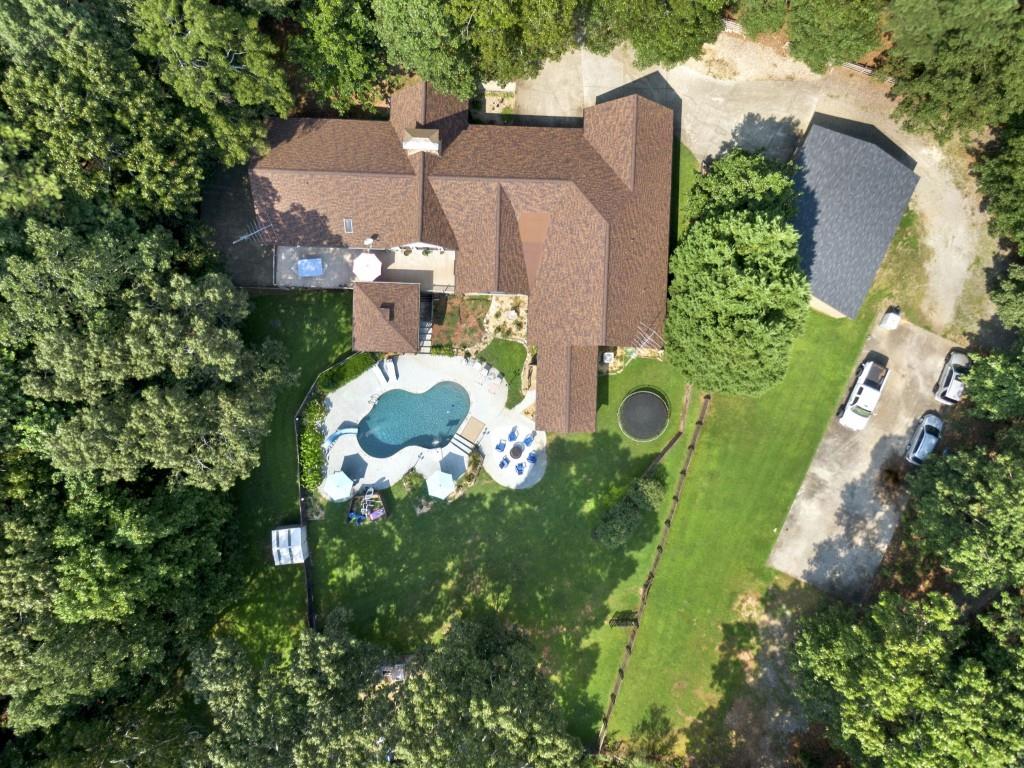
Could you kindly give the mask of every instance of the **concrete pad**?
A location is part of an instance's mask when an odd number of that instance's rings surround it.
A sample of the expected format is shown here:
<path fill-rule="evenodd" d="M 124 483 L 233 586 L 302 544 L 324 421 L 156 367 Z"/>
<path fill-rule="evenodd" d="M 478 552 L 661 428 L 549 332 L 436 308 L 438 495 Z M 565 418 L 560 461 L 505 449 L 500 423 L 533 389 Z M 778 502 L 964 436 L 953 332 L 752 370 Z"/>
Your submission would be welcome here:
<path fill-rule="evenodd" d="M 891 469 L 900 474 L 910 468 L 901 456 L 919 417 L 928 410 L 941 410 L 932 393 L 951 342 L 905 321 L 892 332 L 875 327 L 865 343 L 858 363 L 870 354 L 888 358 L 889 375 L 878 409 L 862 432 L 846 430 L 834 418 L 822 440 L 767 562 L 770 566 L 833 595 L 850 600 L 862 599 L 868 589 L 892 538 L 906 500 L 902 485 L 892 480 Z M 841 394 L 844 402 L 849 390 Z"/>

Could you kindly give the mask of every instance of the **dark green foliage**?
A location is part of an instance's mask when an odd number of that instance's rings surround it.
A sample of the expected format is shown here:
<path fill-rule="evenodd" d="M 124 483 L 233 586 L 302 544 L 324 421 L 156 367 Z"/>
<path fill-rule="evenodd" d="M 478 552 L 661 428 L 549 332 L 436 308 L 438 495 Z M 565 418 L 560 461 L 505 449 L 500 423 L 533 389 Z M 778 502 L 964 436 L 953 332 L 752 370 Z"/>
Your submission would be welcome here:
<path fill-rule="evenodd" d="M 247 297 L 219 273 L 188 275 L 181 267 L 207 258 L 200 250 L 182 248 L 159 226 L 143 233 L 129 220 L 115 218 L 86 235 L 29 221 L 26 248 L 8 258 L 0 286 L 0 340 L 27 360 L 21 385 L 27 396 L 55 406 L 55 418 L 40 426 L 40 433 L 53 431 L 51 440 L 41 436 L 35 447 L 59 469 L 69 474 L 95 473 L 105 481 L 134 481 L 150 469 L 163 470 L 189 486 L 225 490 L 254 468 L 267 427 L 267 415 L 280 375 L 271 349 L 259 354 L 247 349 L 237 328 L 248 312 Z"/>
<path fill-rule="evenodd" d="M 304 73 L 309 88 L 323 101 L 342 113 L 356 105 L 371 104 L 383 96 L 389 80 L 386 53 L 377 37 L 369 0 L 304 0 L 298 15 L 303 33 L 291 37 L 287 55 Z"/>
<path fill-rule="evenodd" d="M 456 353 L 453 345 L 449 343 L 441 344 L 432 345 L 430 350 L 431 354 L 443 356 L 454 356 Z"/>
<path fill-rule="evenodd" d="M 323 633 L 304 632 L 286 662 L 274 659 L 255 667 L 249 654 L 229 640 L 219 639 L 212 649 L 195 653 L 190 684 L 194 693 L 208 704 L 213 718 L 213 731 L 207 739 L 208 760 L 224 768 L 258 766 L 334 766 L 355 768 L 385 762 L 386 756 L 411 768 L 475 768 L 486 765 L 495 768 L 569 768 L 582 765 L 582 750 L 566 733 L 547 680 L 537 671 L 534 652 L 523 637 L 492 622 L 456 621 L 438 643 L 406 659 L 407 680 L 383 685 L 378 670 L 387 659 L 381 650 L 352 638 L 345 630 L 341 614 L 329 616 Z"/>
<path fill-rule="evenodd" d="M 324 438 L 322 422 L 325 415 L 325 408 L 321 398 L 314 395 L 307 404 L 302 416 L 299 451 L 300 475 L 302 486 L 309 491 L 315 491 L 323 480 L 324 458 L 323 442 Z"/>
<path fill-rule="evenodd" d="M 976 0 L 967 3 L 956 0 L 893 0 L 890 11 L 890 24 L 894 45 L 887 55 L 886 73 L 897 79 L 891 93 L 900 99 L 896 112 L 910 128 L 931 131 L 944 138 L 954 131 L 971 131 L 1005 122 L 1010 116 L 1024 111 L 1024 58 L 1020 54 L 1024 39 L 1024 15 L 1017 0 Z"/>
<path fill-rule="evenodd" d="M 1005 438 L 1001 450 L 964 449 L 948 455 L 932 457 L 912 478 L 910 485 L 914 512 L 911 529 L 922 552 L 950 571 L 951 575 L 972 596 L 993 588 L 1024 588 L 1024 474 L 1020 471 L 1024 463 L 1024 444 Z"/>
<path fill-rule="evenodd" d="M 1015 352 L 997 352 L 976 356 L 972 367 L 965 378 L 971 411 L 979 417 L 995 421 L 1024 421 L 1024 347 L 1018 346 Z"/>
<path fill-rule="evenodd" d="M 967 623 L 951 600 L 935 592 L 913 602 L 887 592 L 863 612 L 835 604 L 807 620 L 796 644 L 799 691 L 809 718 L 824 725 L 828 739 L 852 758 L 854 764 L 903 768 L 978 765 L 1010 768 L 1024 756 L 1024 690 L 1022 686 L 1021 615 L 1019 602 L 1004 601 L 981 620 L 997 631 L 969 636 Z"/>
<path fill-rule="evenodd" d="M 1024 116 L 1018 116 L 998 132 L 998 139 L 992 152 L 982 157 L 976 165 L 975 170 L 980 189 L 986 197 L 991 231 L 995 234 L 1018 243 L 1024 243 Z M 1022 287 L 1016 292 L 1024 297 L 1024 271 L 1019 271 L 1017 281 Z M 1024 325 L 1024 313 L 1022 316 L 1019 325 Z"/>
<path fill-rule="evenodd" d="M 992 298 L 998 308 L 998 316 L 1006 327 L 1024 331 L 1024 264 L 1011 265 L 997 287 L 992 293 Z"/>
<path fill-rule="evenodd" d="M 737 4 L 738 14 L 738 19 L 747 35 L 755 37 L 761 34 L 774 32 L 780 30 L 785 23 L 787 12 L 787 0 L 742 0 Z"/>
<path fill-rule="evenodd" d="M 715 40 L 721 31 L 721 13 L 726 3 L 717 0 L 593 0 L 584 21 L 585 45 L 598 52 L 607 52 L 623 41 L 629 41 L 635 49 L 635 63 L 639 68 L 656 64 L 671 65 L 699 55 L 703 44 Z"/>
<path fill-rule="evenodd" d="M 505 339 L 495 338 L 479 353 L 478 358 L 483 362 L 491 365 L 501 373 L 508 385 L 508 392 L 505 407 L 512 408 L 522 401 L 522 373 L 527 355 L 526 347 L 521 343 Z"/>
<path fill-rule="evenodd" d="M 786 221 L 793 214 L 793 183 L 783 167 L 735 149 L 716 161 L 708 174 L 697 181 L 692 196 L 690 228 L 670 259 L 671 282 L 665 330 L 666 350 L 669 361 L 698 386 L 720 392 L 756 395 L 764 392 L 783 377 L 788 366 L 790 347 L 804 326 L 808 310 L 809 286 L 797 260 L 798 232 Z"/>
<path fill-rule="evenodd" d="M 881 47 L 880 16 L 885 4 L 884 0 L 849 0 L 839 3 L 828 0 L 791 0 L 788 27 L 792 55 L 808 64 L 814 70 L 820 72 L 831 66 L 847 62 L 856 62 L 868 52 Z"/>
<path fill-rule="evenodd" d="M 171 87 L 185 105 L 194 109 L 203 119 L 219 150 L 220 159 L 228 166 L 248 162 L 252 149 L 263 149 L 265 132 L 263 118 L 269 115 L 286 116 L 292 101 L 283 73 L 275 61 L 277 50 L 271 39 L 259 32 L 257 15 L 205 0 L 132 0 L 131 19 L 136 26 L 138 49 L 160 61 L 160 78 Z"/>
<path fill-rule="evenodd" d="M 595 539 L 605 547 L 614 548 L 623 546 L 644 523 L 657 519 L 658 510 L 664 497 L 665 486 L 664 481 L 650 478 L 639 478 L 627 493 L 603 513 L 595 526 L 593 534 Z"/>
<path fill-rule="evenodd" d="M 324 394 L 328 394 L 350 382 L 372 367 L 376 363 L 377 359 L 373 353 L 365 352 L 359 352 L 349 357 L 342 363 L 330 369 L 320 376 L 318 383 L 319 390 Z"/>

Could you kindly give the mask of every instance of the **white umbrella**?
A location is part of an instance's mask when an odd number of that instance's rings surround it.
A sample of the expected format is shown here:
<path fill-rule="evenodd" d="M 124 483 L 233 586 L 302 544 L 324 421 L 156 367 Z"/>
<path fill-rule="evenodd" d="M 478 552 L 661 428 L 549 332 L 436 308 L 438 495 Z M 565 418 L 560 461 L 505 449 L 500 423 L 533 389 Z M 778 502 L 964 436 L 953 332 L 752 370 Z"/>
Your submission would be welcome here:
<path fill-rule="evenodd" d="M 333 501 L 338 501 L 351 498 L 353 490 L 353 481 L 343 472 L 339 471 L 328 476 L 321 484 L 319 490 L 325 497 Z"/>
<path fill-rule="evenodd" d="M 427 478 L 427 490 L 429 495 L 433 497 L 443 499 L 448 497 L 455 489 L 455 480 L 450 474 L 440 471 L 436 471 Z"/>
<path fill-rule="evenodd" d="M 353 263 L 353 272 L 356 279 L 360 281 L 372 281 L 377 279 L 382 274 L 382 266 L 380 260 L 376 255 L 369 251 L 364 251 L 357 256 Z"/>

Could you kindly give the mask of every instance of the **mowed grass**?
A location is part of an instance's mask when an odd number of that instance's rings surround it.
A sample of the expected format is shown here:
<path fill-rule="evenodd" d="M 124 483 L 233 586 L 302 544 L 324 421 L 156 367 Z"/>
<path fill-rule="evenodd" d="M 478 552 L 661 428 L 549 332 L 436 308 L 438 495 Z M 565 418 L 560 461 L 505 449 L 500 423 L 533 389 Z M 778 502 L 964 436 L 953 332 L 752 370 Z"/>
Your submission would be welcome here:
<path fill-rule="evenodd" d="M 774 580 L 774 572 L 765 565 L 767 557 L 832 414 L 876 311 L 870 299 L 858 321 L 836 320 L 812 312 L 806 330 L 794 346 L 791 366 L 783 382 L 761 398 L 715 396 L 681 499 L 679 510 L 651 593 L 645 617 L 611 723 L 611 738 L 629 740 L 646 715 L 664 714 L 675 731 L 679 750 L 685 746 L 687 726 L 714 707 L 723 693 L 714 671 L 722 656 L 723 627 L 737 620 L 736 600 L 746 596 L 760 597 Z"/>
<path fill-rule="evenodd" d="M 498 370 L 509 384 L 506 407 L 512 408 L 523 400 L 522 385 L 522 371 L 526 358 L 527 350 L 523 344 L 505 339 L 495 338 L 478 355 L 479 359 L 489 364 Z"/>
<path fill-rule="evenodd" d="M 496 610 L 504 620 L 520 626 L 533 638 L 544 667 L 551 675 L 574 732 L 586 741 L 593 742 L 623 648 L 627 631 L 606 626 L 612 611 L 637 608 L 639 591 L 651 561 L 661 519 L 669 504 L 669 492 L 659 514 L 648 519 L 625 549 L 605 550 L 590 535 L 596 514 L 625 491 L 676 430 L 684 397 L 684 383 L 669 365 L 651 360 L 635 360 L 620 374 L 599 379 L 598 430 L 592 435 L 554 437 L 549 444 L 547 474 L 535 488 L 514 491 L 501 487 L 482 474 L 473 488 L 453 503 L 435 502 L 431 512 L 418 516 L 414 508 L 423 499 L 422 482 L 414 473 L 385 495 L 390 517 L 380 523 L 355 527 L 346 524 L 342 504 L 329 508 L 325 520 L 310 525 L 319 615 L 339 607 L 349 610 L 354 631 L 401 653 L 436 637 L 456 615 Z M 657 441 L 641 444 L 626 439 L 617 427 L 617 409 L 625 395 L 642 384 L 665 392 L 671 405 L 672 427 Z M 686 447 L 682 439 L 664 459 L 667 486 L 675 482 Z"/>
<path fill-rule="evenodd" d="M 688 148 L 680 142 L 677 146 L 677 150 L 673 158 L 672 206 L 670 220 L 670 248 L 674 246 L 688 226 L 689 220 L 686 209 L 687 202 L 691 191 L 700 173 L 698 160 Z"/>
<path fill-rule="evenodd" d="M 305 622 L 305 595 L 302 567 L 274 567 L 270 552 L 270 531 L 274 526 L 296 523 L 299 518 L 293 417 L 315 376 L 349 349 L 351 338 L 351 292 L 307 292 L 256 296 L 253 301 L 253 310 L 245 329 L 247 337 L 255 341 L 270 339 L 280 342 L 287 352 L 286 362 L 291 378 L 273 405 L 272 430 L 262 445 L 260 466 L 235 489 L 240 517 L 235 555 L 242 559 L 243 571 L 249 576 L 240 600 L 224 618 L 221 625 L 242 637 L 256 651 L 285 650 Z"/>

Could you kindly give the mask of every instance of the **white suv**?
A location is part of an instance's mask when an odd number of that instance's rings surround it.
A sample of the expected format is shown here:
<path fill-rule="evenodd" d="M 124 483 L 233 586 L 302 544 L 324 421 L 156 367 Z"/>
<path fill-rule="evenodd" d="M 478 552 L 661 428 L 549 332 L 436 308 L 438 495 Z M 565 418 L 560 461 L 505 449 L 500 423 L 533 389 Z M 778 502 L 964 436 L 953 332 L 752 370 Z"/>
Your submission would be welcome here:
<path fill-rule="evenodd" d="M 840 413 L 839 422 L 842 426 L 855 431 L 863 430 L 877 407 L 888 373 L 888 369 L 879 363 L 864 361 L 858 369 L 857 375 L 849 396 Z"/>
<path fill-rule="evenodd" d="M 935 389 L 935 398 L 938 402 L 948 405 L 955 405 L 962 399 L 964 392 L 963 376 L 969 368 L 971 363 L 970 358 L 964 352 L 952 350 L 947 356 Z"/>

